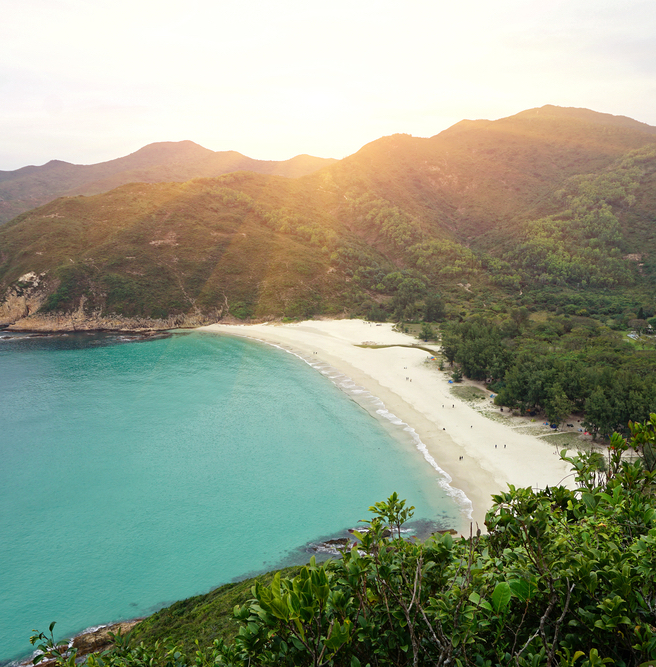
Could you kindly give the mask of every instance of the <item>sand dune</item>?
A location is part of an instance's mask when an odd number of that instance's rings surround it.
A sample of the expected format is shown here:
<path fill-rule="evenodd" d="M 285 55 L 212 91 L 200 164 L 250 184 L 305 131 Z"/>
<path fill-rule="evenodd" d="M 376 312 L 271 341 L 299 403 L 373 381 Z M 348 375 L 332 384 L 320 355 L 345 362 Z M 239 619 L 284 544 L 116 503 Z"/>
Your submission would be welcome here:
<path fill-rule="evenodd" d="M 435 363 L 426 363 L 430 356 L 426 351 L 401 346 L 418 344 L 415 338 L 392 330 L 392 324 L 376 324 L 355 320 L 312 320 L 294 324 L 210 325 L 199 329 L 215 332 L 248 337 L 283 347 L 312 360 L 327 363 L 382 400 L 388 410 L 415 429 L 430 454 L 451 479 L 451 486 L 464 491 L 474 507 L 463 519 L 462 531 L 469 532 L 469 518 L 483 529 L 485 513 L 492 504 L 491 495 L 507 490 L 508 485 L 542 487 L 571 482 L 569 467 L 555 454 L 556 448 L 543 439 L 510 427 L 506 423 L 488 418 L 470 404 L 454 396 L 446 374 L 438 370 Z M 358 347 L 364 343 L 395 346 L 379 348 Z"/>

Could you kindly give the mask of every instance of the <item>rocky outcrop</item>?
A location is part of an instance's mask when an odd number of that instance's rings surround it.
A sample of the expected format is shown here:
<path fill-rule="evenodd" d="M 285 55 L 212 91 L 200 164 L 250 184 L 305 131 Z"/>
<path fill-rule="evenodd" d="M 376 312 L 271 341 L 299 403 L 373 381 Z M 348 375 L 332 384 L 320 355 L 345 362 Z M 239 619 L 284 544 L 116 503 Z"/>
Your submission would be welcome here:
<path fill-rule="evenodd" d="M 202 314 L 194 314 L 176 315 L 161 319 L 143 318 L 129 318 L 116 315 L 86 314 L 81 308 L 76 311 L 65 313 L 46 314 L 38 313 L 6 322 L 0 316 L 0 324 L 4 324 L 7 331 L 92 331 L 96 330 L 111 331 L 133 331 L 137 332 L 166 330 L 174 328 L 187 328 L 200 326 L 216 322 L 218 318 Z"/>
<path fill-rule="evenodd" d="M 121 622 L 86 631 L 73 638 L 72 643 L 72 647 L 77 649 L 77 657 L 81 657 L 93 652 L 101 652 L 111 647 L 112 641 L 110 633 L 125 635 L 136 625 L 144 619 L 140 618 Z"/>
<path fill-rule="evenodd" d="M 71 649 L 75 649 L 77 661 L 91 653 L 100 653 L 109 649 L 114 645 L 110 634 L 126 636 L 144 617 L 91 628 L 68 640 L 61 643 L 57 648 L 66 657 L 71 656 Z M 34 655 L 17 663 L 19 667 L 32 667 Z M 53 667 L 57 662 L 53 659 L 46 659 L 39 662 L 40 667 Z"/>
<path fill-rule="evenodd" d="M 0 325 L 13 323 L 36 313 L 43 304 L 48 295 L 48 291 L 45 285 L 46 273 L 39 274 L 30 272 L 23 275 L 7 289 L 4 298 L 0 304 Z"/>
<path fill-rule="evenodd" d="M 113 314 L 104 314 L 100 311 L 89 313 L 85 308 L 85 297 L 81 298 L 77 309 L 73 311 L 45 313 L 38 312 L 54 288 L 46 273 L 31 272 L 23 275 L 8 288 L 0 305 L 0 327 L 13 331 L 86 331 L 97 330 L 120 331 L 148 331 L 195 327 L 213 323 L 221 318 L 222 312 L 180 314 L 158 319 L 143 317 L 131 318 Z"/>

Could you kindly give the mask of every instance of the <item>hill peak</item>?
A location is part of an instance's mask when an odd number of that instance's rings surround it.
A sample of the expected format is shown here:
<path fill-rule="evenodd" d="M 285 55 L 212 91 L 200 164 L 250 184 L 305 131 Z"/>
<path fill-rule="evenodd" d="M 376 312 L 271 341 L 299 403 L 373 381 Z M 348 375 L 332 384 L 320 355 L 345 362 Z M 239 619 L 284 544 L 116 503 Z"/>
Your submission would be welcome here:
<path fill-rule="evenodd" d="M 538 116 L 545 118 L 568 118 L 582 121 L 593 124 L 632 128 L 645 131 L 649 133 L 656 133 L 656 128 L 647 124 L 623 115 L 615 115 L 591 110 L 586 108 L 570 107 L 562 107 L 554 105 L 544 105 L 542 107 L 526 110 L 507 118 L 509 119 L 516 118 L 520 119 Z"/>
<path fill-rule="evenodd" d="M 563 133 L 575 135 L 589 130 L 597 134 L 604 128 L 613 135 L 615 142 L 622 135 L 627 142 L 631 136 L 638 142 L 637 135 L 656 135 L 656 128 L 647 124 L 628 117 L 599 112 L 584 108 L 543 105 L 545 106 L 525 110 L 514 115 L 494 120 L 479 119 L 475 120 L 463 120 L 448 128 L 430 139 L 444 138 L 452 139 L 458 136 L 484 131 L 525 134 L 548 136 L 553 135 L 555 139 Z"/>
<path fill-rule="evenodd" d="M 126 165 L 136 165 L 140 166 L 146 163 L 150 165 L 160 163 L 163 161 L 178 160 L 201 159 L 212 155 L 214 152 L 201 146 L 190 140 L 175 142 L 157 142 L 149 144 L 126 156 L 102 164 L 114 163 L 120 161 Z"/>

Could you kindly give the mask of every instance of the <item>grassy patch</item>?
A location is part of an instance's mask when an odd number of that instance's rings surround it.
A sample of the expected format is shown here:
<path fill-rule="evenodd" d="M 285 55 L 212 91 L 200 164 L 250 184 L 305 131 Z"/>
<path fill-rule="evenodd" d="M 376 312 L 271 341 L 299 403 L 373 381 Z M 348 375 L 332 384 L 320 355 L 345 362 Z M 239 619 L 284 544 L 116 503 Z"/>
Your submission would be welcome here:
<path fill-rule="evenodd" d="M 512 429 L 516 432 L 520 434 L 530 435 L 537 436 L 543 435 L 547 435 L 546 428 L 537 424 L 533 424 L 531 425 L 522 426 Z"/>
<path fill-rule="evenodd" d="M 581 446 L 582 440 L 578 432 L 555 432 L 552 434 L 545 435 L 542 439 L 551 444 L 559 446 L 573 448 Z"/>
<path fill-rule="evenodd" d="M 195 650 L 195 641 L 198 640 L 200 646 L 210 646 L 217 637 L 229 642 L 237 634 L 239 627 L 232 615 L 235 605 L 242 605 L 252 598 L 251 588 L 257 581 L 264 585 L 269 585 L 276 571 L 274 571 L 236 583 L 229 583 L 203 595 L 199 595 L 177 602 L 157 612 L 140 623 L 133 631 L 136 642 L 152 645 L 157 641 L 178 646 L 182 652 L 192 655 Z M 293 577 L 300 571 L 300 567 L 289 567 L 280 571 L 282 576 Z"/>
<path fill-rule="evenodd" d="M 487 395 L 484 391 L 477 387 L 473 386 L 468 386 L 455 386 L 451 387 L 451 392 L 460 399 L 466 401 L 481 401 L 485 399 Z"/>
<path fill-rule="evenodd" d="M 360 345 L 355 345 L 356 347 L 372 349 L 378 349 L 394 347 L 401 347 L 413 349 L 419 349 L 424 351 L 434 356 L 438 356 L 439 353 L 432 349 L 423 345 L 410 345 L 396 344 L 392 345 L 376 344 L 358 344 Z"/>
<path fill-rule="evenodd" d="M 546 311 L 538 311 L 531 314 L 529 319 L 533 322 L 540 323 L 547 323 L 550 313 Z"/>
<path fill-rule="evenodd" d="M 637 338 L 633 337 L 636 334 L 632 334 L 632 332 L 624 332 L 622 336 L 623 340 L 631 344 L 635 348 L 640 350 L 649 349 L 653 349 L 656 345 L 656 337 L 643 334 L 638 336 Z"/>

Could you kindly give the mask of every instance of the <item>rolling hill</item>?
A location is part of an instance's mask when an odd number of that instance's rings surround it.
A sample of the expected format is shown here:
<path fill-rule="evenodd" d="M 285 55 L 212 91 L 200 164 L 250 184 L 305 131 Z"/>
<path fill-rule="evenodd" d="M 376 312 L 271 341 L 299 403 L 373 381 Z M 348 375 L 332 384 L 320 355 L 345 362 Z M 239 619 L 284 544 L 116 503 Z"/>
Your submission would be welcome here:
<path fill-rule="evenodd" d="M 130 182 L 182 182 L 198 177 L 211 177 L 234 171 L 244 170 L 293 178 L 311 173 L 336 161 L 307 155 L 300 155 L 285 161 L 265 161 L 252 159 L 234 151 L 214 152 L 190 141 L 152 143 L 127 156 L 106 162 L 90 165 L 77 165 L 57 160 L 53 160 L 42 166 L 29 166 L 13 171 L 0 171 L 0 225 L 21 213 L 60 196 L 81 194 L 86 195 L 101 193 Z"/>
<path fill-rule="evenodd" d="M 429 139 L 397 134 L 374 141 L 350 157 L 298 178 L 242 171 L 178 182 L 134 182 L 97 195 L 64 197 L 23 214 L 0 228 L 0 323 L 35 328 L 108 327 L 162 327 L 215 320 L 349 314 L 400 319 L 454 317 L 489 310 L 502 313 L 520 305 L 555 310 L 573 306 L 602 318 L 652 305 L 656 268 L 656 128 L 625 118 L 585 110 L 547 106 L 495 121 L 464 121 Z M 135 153 L 121 173 L 138 173 L 149 157 Z M 204 149 L 190 143 L 183 147 L 198 165 L 209 159 Z M 98 172 L 93 183 L 111 185 L 112 176 Z M 157 144 L 142 151 L 165 152 L 171 147 Z M 231 166 L 242 170 L 245 165 L 233 154 Z"/>

